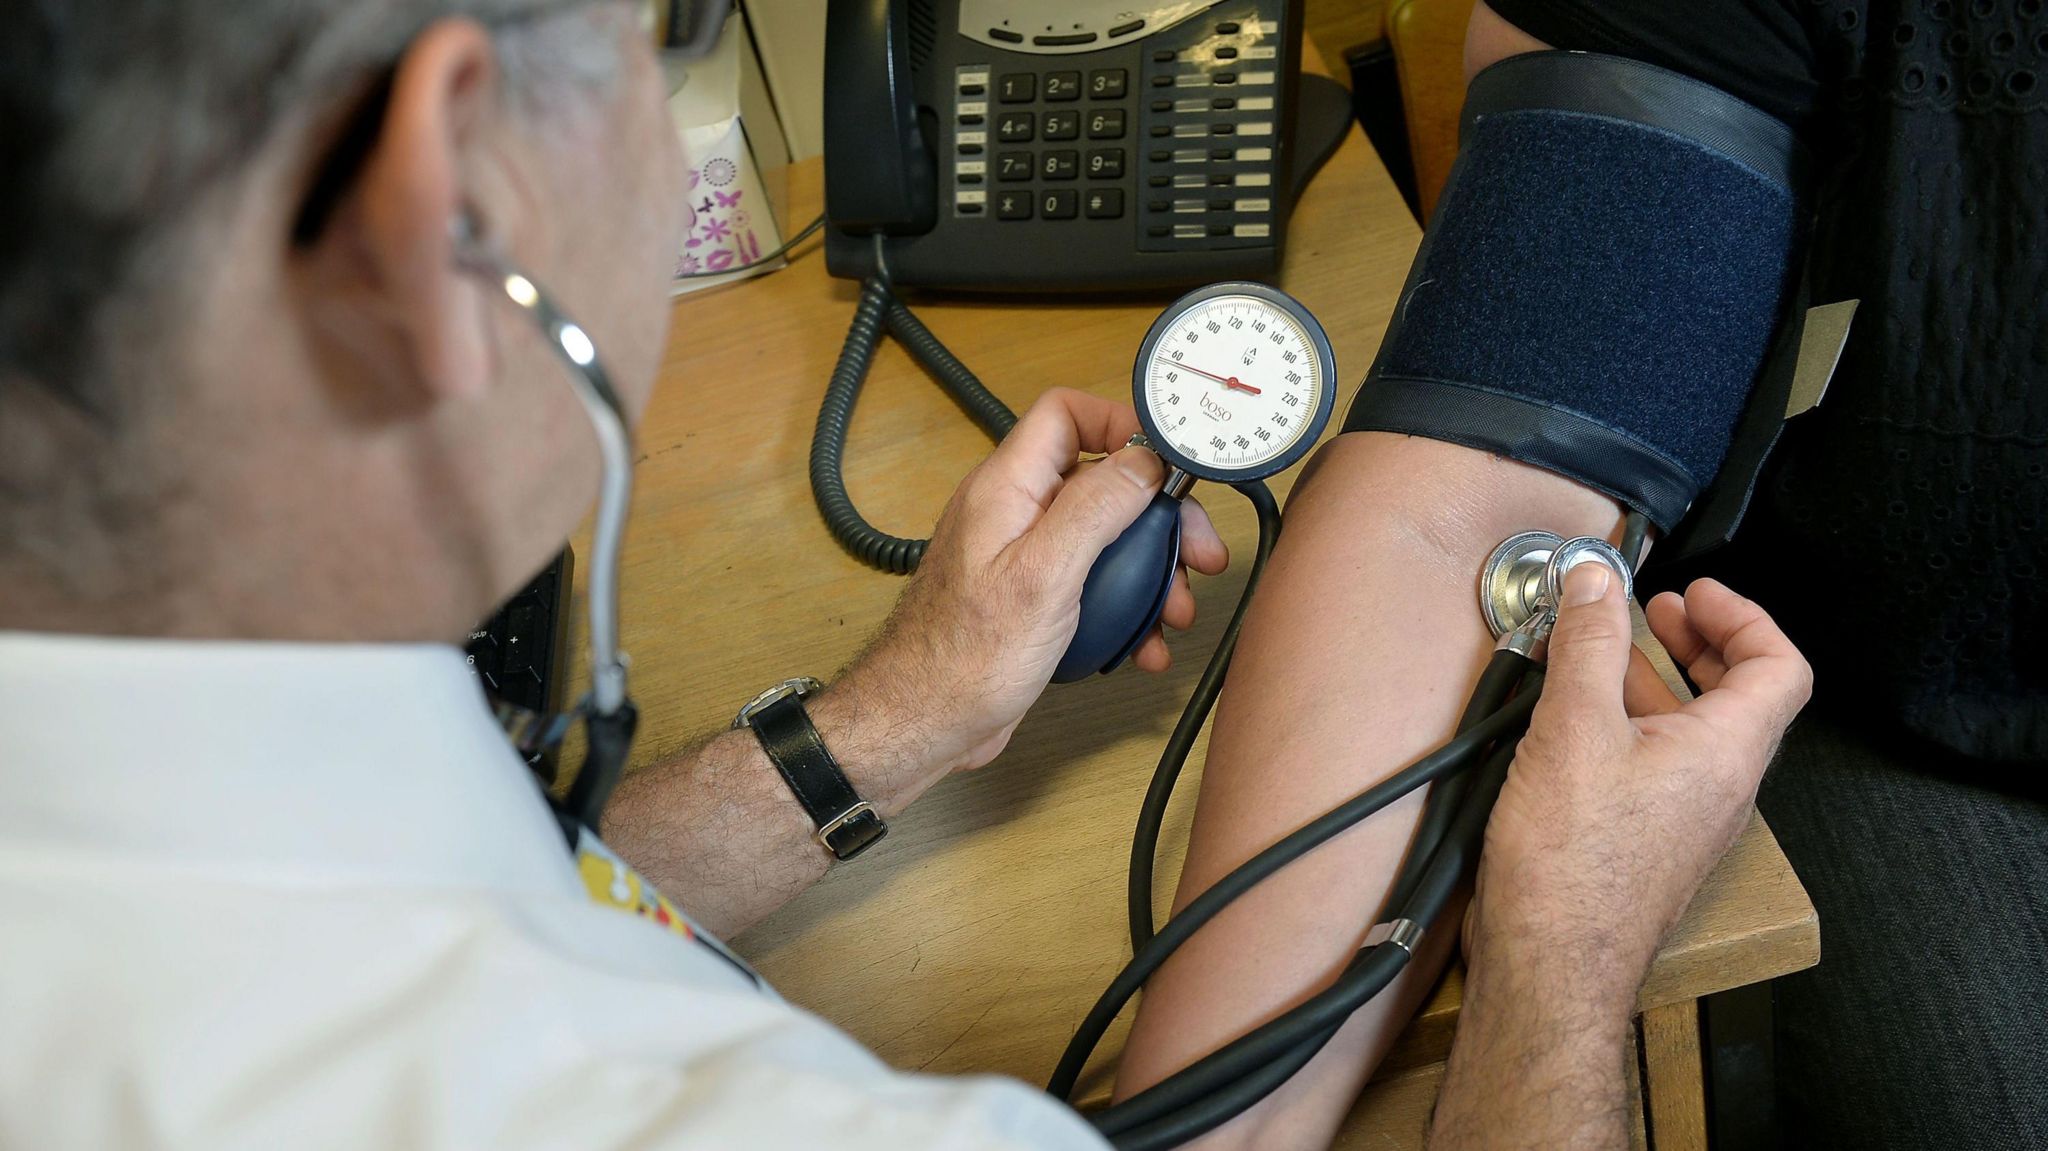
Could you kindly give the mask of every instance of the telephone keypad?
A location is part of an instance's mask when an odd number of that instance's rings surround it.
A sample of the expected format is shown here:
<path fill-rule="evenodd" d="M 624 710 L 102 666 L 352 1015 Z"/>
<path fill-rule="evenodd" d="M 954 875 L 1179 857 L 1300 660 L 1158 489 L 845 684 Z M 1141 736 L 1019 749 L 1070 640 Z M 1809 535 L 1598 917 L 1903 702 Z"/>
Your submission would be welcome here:
<path fill-rule="evenodd" d="M 1088 134 L 1090 139 L 1121 139 L 1125 133 L 1125 110 L 1120 108 L 1091 110 L 1088 120 Z"/>
<path fill-rule="evenodd" d="M 1000 115 L 997 126 L 997 137 L 1000 142 L 1007 143 L 1030 142 L 1033 138 L 1035 118 L 1032 112 L 1011 112 Z"/>
<path fill-rule="evenodd" d="M 1037 64 L 998 49 L 995 59 L 956 65 L 947 126 L 958 152 L 951 189 L 958 214 L 1006 222 L 1046 220 L 1045 231 L 1071 229 L 1097 237 L 1116 220 L 1131 231 L 1141 252 L 1211 250 L 1266 246 L 1273 235 L 1275 145 L 1284 95 L 1278 79 L 1282 46 L 1277 23 L 1263 17 L 1264 0 L 1223 13 L 1245 19 L 1191 21 L 1117 56 L 1083 51 Z"/>

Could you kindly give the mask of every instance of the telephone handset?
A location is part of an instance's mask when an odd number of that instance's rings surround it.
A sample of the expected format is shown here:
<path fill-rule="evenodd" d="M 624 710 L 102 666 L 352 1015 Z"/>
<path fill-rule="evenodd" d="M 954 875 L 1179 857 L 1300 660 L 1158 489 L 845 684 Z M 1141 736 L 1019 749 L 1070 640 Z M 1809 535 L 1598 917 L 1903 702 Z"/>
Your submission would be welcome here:
<path fill-rule="evenodd" d="M 1326 121 L 1332 94 L 1300 83 L 1301 0 L 831 0 L 827 14 L 826 105 L 827 263 L 834 275 L 860 279 L 877 272 L 878 254 L 893 285 L 937 288 L 1072 291 L 1162 288 L 1276 273 L 1293 192 L 1348 127 L 1348 103 L 1301 156 L 1295 126 L 1306 94 Z"/>

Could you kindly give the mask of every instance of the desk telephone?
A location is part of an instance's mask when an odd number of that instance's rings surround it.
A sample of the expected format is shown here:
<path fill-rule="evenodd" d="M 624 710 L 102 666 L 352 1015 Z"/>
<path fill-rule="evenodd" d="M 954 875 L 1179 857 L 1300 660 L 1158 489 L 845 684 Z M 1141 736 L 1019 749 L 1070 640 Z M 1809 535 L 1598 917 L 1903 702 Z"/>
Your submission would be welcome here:
<path fill-rule="evenodd" d="M 1301 0 L 833 0 L 827 14 L 826 103 L 827 264 L 834 275 L 860 279 L 883 270 L 894 285 L 954 289 L 1060 291 L 1159 289 L 1277 272 L 1292 195 L 1349 127 L 1348 96 L 1332 81 L 1300 77 Z M 1305 149 L 1295 127 L 1305 104 L 1315 127 Z"/>

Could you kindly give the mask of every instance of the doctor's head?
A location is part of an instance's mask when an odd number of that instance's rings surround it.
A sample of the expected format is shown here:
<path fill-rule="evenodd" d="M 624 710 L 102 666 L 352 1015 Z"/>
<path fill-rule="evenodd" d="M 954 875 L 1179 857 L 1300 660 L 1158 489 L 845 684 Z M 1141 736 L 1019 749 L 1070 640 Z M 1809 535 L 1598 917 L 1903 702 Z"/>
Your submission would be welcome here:
<path fill-rule="evenodd" d="M 493 246 L 534 275 L 591 333 L 629 407 L 644 405 L 662 350 L 681 198 L 681 166 L 643 4 L 608 0 L 37 0 L 8 7 L 0 59 L 0 503 L 0 628 L 350 639 L 448 639 L 542 565 L 593 502 L 599 462 L 586 417 L 532 323 L 453 260 L 451 223 L 466 210 Z"/>

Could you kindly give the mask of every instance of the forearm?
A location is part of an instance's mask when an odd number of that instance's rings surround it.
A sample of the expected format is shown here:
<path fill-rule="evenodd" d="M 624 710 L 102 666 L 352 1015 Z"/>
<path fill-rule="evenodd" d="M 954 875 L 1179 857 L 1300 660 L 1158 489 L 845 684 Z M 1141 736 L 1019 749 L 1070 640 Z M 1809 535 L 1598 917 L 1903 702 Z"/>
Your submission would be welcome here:
<path fill-rule="evenodd" d="M 631 774 L 620 785 L 607 810 L 603 831 L 607 843 L 709 931 L 729 938 L 764 917 L 821 878 L 834 860 L 815 837 L 815 826 L 749 730 L 727 731 L 682 755 Z M 890 820 L 954 766 L 933 754 L 931 741 L 901 718 L 903 709 L 872 669 L 858 665 L 806 705 L 813 722 L 858 794 Z"/>
<path fill-rule="evenodd" d="M 1453 444 L 1375 433 L 1357 433 L 1328 445 L 1288 505 L 1287 527 L 1247 621 L 1215 724 L 1177 907 L 1273 840 L 1405 765 L 1447 737 L 1493 644 L 1474 600 L 1477 572 L 1491 548 L 1512 532 L 1541 527 L 1567 535 L 1612 533 L 1619 516 L 1612 502 L 1571 482 Z M 1139 1090 L 1326 986 L 1352 956 L 1379 914 L 1421 808 L 1418 793 L 1292 865 L 1218 917 L 1155 976 L 1147 990 L 1119 1075 L 1119 1094 Z M 1447 955 L 1452 918 L 1437 927 L 1400 985 L 1364 1010 L 1282 1093 L 1218 1134 L 1215 1142 L 1271 1147 L 1323 1145 Z"/>
<path fill-rule="evenodd" d="M 1552 929 L 1481 929 L 1469 962 L 1459 1025 L 1427 1142 L 1431 1151 L 1500 1151 L 1560 1147 L 1618 1150 L 1628 1144 L 1626 1065 L 1631 1014 L 1646 958 L 1625 959 L 1584 933 L 1574 939 Z"/>

